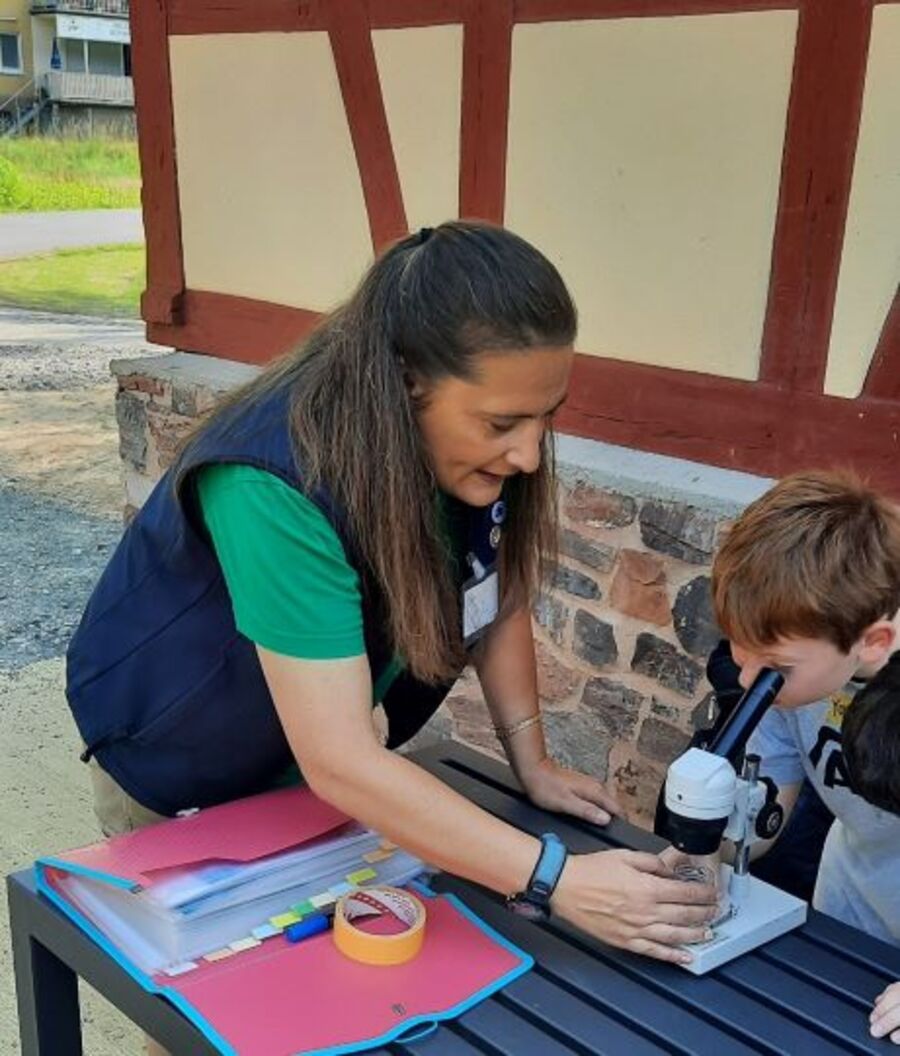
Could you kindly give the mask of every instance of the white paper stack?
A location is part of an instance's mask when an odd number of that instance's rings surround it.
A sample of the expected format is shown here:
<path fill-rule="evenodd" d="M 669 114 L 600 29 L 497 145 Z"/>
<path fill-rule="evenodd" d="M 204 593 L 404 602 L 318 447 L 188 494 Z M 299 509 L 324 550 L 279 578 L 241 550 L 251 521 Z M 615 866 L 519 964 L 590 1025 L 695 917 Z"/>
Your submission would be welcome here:
<path fill-rule="evenodd" d="M 272 918 L 290 912 L 294 906 L 335 889 L 347 889 L 349 877 L 363 869 L 375 872 L 365 882 L 402 885 L 426 869 L 419 859 L 397 848 L 385 853 L 380 834 L 351 822 L 330 835 L 277 854 L 247 863 L 216 861 L 158 871 L 152 884 L 137 893 L 85 875 L 70 874 L 59 881 L 67 896 L 129 958 L 145 971 L 154 972 L 166 966 L 189 961 L 239 941 Z"/>

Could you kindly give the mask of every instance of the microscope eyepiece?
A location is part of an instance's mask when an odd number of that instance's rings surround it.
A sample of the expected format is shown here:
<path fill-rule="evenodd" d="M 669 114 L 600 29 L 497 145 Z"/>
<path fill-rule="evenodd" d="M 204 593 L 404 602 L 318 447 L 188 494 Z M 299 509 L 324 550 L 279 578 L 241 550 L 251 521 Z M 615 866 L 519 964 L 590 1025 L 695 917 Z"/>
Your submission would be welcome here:
<path fill-rule="evenodd" d="M 709 752 L 728 759 L 736 768 L 748 740 L 765 712 L 774 701 L 784 684 L 784 675 L 773 669 L 763 668 L 736 705 L 728 718 L 714 736 L 707 747 Z"/>

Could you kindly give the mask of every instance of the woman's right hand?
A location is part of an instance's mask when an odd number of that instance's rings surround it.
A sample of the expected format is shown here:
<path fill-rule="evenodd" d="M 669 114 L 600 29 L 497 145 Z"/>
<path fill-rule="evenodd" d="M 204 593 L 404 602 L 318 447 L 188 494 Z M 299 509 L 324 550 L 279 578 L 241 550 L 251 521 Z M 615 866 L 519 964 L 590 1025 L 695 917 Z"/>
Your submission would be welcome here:
<path fill-rule="evenodd" d="M 711 937 L 708 924 L 717 914 L 717 894 L 715 886 L 684 882 L 673 877 L 671 867 L 657 855 L 625 850 L 614 850 L 569 856 L 552 899 L 554 913 L 590 935 L 608 944 L 672 963 L 690 963 L 691 955 L 677 946 L 703 941 Z"/>

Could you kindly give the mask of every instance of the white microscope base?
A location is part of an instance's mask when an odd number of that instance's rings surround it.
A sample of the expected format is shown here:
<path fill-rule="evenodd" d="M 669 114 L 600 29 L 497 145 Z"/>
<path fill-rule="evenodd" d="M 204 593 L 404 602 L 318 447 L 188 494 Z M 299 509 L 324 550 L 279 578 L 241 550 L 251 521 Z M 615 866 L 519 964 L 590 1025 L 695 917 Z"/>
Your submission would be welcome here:
<path fill-rule="evenodd" d="M 692 963 L 683 966 L 692 974 L 701 975 L 805 923 L 808 907 L 806 902 L 751 876 L 746 892 L 736 914 L 714 928 L 714 938 L 707 942 L 682 947 L 693 955 Z M 722 866 L 730 881 L 731 867 Z"/>

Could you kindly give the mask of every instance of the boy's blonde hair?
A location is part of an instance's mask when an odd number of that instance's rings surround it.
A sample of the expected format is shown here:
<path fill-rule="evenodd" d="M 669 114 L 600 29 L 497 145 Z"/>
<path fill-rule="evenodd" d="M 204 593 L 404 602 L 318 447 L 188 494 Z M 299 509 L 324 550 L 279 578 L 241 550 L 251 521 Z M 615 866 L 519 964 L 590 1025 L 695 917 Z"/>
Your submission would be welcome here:
<path fill-rule="evenodd" d="M 892 618 L 900 606 L 900 509 L 850 473 L 814 471 L 787 476 L 746 509 L 728 532 L 713 564 L 712 585 L 714 607 L 721 630 L 738 644 L 759 648 L 774 644 L 779 638 L 825 638 L 846 654 L 868 626 L 882 618 Z"/>

